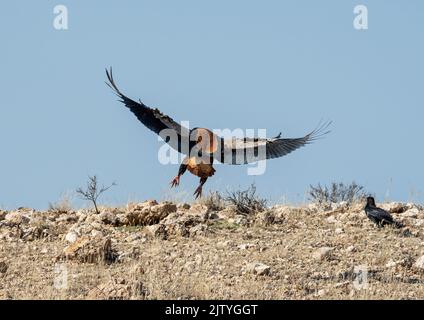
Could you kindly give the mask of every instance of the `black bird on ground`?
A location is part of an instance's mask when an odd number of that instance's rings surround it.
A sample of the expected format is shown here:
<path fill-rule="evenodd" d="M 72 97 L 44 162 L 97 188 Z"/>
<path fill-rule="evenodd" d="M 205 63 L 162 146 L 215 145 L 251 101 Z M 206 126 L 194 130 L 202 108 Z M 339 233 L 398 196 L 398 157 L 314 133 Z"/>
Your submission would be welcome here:
<path fill-rule="evenodd" d="M 364 209 L 367 216 L 370 220 L 374 222 L 377 226 L 381 227 L 387 225 L 392 225 L 397 228 L 400 228 L 404 226 L 399 222 L 395 221 L 389 213 L 383 209 L 377 207 L 375 203 L 375 199 L 372 197 L 367 197 L 367 203 Z"/>

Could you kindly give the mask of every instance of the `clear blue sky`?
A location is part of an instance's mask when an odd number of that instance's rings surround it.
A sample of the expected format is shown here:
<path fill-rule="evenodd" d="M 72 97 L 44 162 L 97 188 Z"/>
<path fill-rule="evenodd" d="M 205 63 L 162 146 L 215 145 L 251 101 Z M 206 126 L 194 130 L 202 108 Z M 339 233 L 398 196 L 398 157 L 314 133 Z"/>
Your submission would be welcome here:
<path fill-rule="evenodd" d="M 244 187 L 255 181 L 259 192 L 273 201 L 303 202 L 309 184 L 355 180 L 382 199 L 424 201 L 423 145 L 424 93 L 424 2 L 419 0 L 327 1 L 83 1 L 9 1 L 0 2 L 0 93 L 0 207 L 11 208 L 22 206 L 44 208 L 63 194 L 85 184 L 88 175 L 96 173 L 104 183 L 117 181 L 118 185 L 102 198 L 107 204 L 122 204 L 130 200 L 176 198 L 186 191 L 189 201 L 199 179 L 189 174 L 184 175 L 178 192 L 169 192 L 169 182 L 178 170 L 178 165 L 164 166 L 158 163 L 157 152 L 161 144 L 155 135 L 142 125 L 123 107 L 105 84 L 104 67 L 113 66 L 117 83 L 128 96 L 142 99 L 146 104 L 157 107 L 177 120 L 189 120 L 193 126 L 216 128 L 267 128 L 269 135 L 301 136 L 314 128 L 321 118 L 334 120 L 331 136 L 286 157 L 269 161 L 264 176 L 247 176 L 245 166 L 218 166 L 216 175 L 205 185 L 205 190 Z M 67 5 L 69 12 L 69 31 L 58 31 L 53 28 L 53 7 L 58 4 Z M 359 4 L 367 4 L 369 12 L 369 29 L 361 32 L 353 28 L 353 8 Z"/>

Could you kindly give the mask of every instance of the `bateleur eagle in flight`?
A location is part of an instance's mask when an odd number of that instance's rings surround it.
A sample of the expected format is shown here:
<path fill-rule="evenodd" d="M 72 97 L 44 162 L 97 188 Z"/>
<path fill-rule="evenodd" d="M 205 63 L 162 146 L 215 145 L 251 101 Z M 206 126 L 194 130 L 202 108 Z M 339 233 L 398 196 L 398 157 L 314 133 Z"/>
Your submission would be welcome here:
<path fill-rule="evenodd" d="M 171 182 L 171 187 L 178 186 L 181 177 L 187 170 L 200 178 L 200 184 L 194 193 L 196 199 L 202 195 L 202 187 L 210 176 L 216 172 L 213 166 L 214 160 L 230 165 L 250 163 L 284 156 L 301 147 L 311 143 L 329 133 L 328 128 L 331 122 L 323 122 L 313 131 L 301 138 L 281 138 L 281 134 L 273 138 L 224 138 L 205 128 L 197 128 L 189 129 L 182 126 L 155 108 L 150 108 L 140 101 L 134 101 L 123 94 L 115 84 L 111 68 L 109 72 L 106 68 L 107 84 L 117 95 L 122 103 L 148 128 L 160 136 L 174 149 L 187 156 L 181 164 L 177 175 Z"/>

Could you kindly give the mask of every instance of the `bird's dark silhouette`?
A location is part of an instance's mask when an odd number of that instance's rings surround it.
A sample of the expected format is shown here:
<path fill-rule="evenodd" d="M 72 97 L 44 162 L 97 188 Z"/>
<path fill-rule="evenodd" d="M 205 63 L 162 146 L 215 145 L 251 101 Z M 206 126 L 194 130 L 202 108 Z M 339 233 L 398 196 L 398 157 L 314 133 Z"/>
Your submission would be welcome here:
<path fill-rule="evenodd" d="M 394 220 L 393 218 L 388 212 L 381 208 L 377 207 L 375 203 L 375 199 L 372 197 L 367 197 L 367 203 L 364 209 L 366 214 L 368 218 L 378 226 L 381 227 L 387 225 L 391 225 L 397 228 L 400 228 L 404 226 L 400 223 Z"/>
<path fill-rule="evenodd" d="M 196 198 L 202 195 L 202 187 L 208 178 L 212 176 L 215 172 L 213 165 L 214 160 L 222 163 L 234 165 L 239 164 L 245 164 L 284 156 L 301 147 L 311 143 L 329 133 L 328 128 L 331 122 L 323 122 L 312 132 L 301 138 L 281 138 L 281 134 L 273 138 L 224 138 L 205 128 L 194 128 L 190 130 L 182 126 L 157 109 L 150 108 L 141 102 L 137 102 L 127 97 L 119 90 L 114 81 L 111 67 L 110 71 L 106 70 L 108 80 L 107 84 L 117 95 L 122 103 L 148 128 L 160 136 L 174 149 L 187 156 L 182 162 L 177 175 L 171 182 L 172 187 L 179 185 L 180 178 L 187 170 L 200 178 L 200 184 L 194 194 Z M 207 112 L 203 112 L 206 117 Z"/>

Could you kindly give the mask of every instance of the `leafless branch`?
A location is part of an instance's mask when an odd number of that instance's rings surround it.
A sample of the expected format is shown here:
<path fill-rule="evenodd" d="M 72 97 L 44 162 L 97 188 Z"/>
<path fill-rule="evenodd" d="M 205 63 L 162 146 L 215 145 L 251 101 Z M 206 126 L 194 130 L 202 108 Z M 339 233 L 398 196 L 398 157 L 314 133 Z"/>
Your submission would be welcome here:
<path fill-rule="evenodd" d="M 84 191 L 82 188 L 77 188 L 76 193 L 84 200 L 90 201 L 93 203 L 96 213 L 98 214 L 100 213 L 98 208 L 97 201 L 101 194 L 102 194 L 111 188 L 111 187 L 116 186 L 115 182 L 108 186 L 107 187 L 103 186 L 99 189 L 98 184 L 97 176 L 95 175 L 93 176 L 89 176 L 89 179 L 87 183 L 87 187 Z"/>

